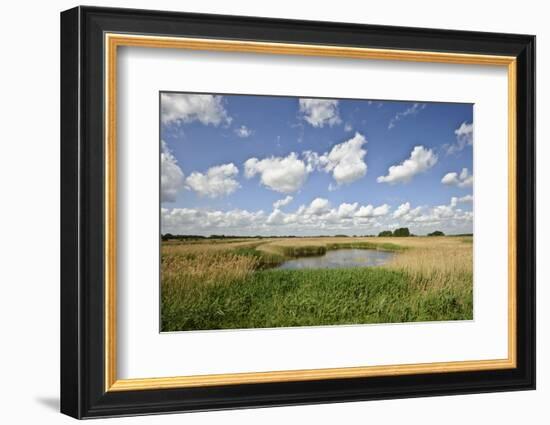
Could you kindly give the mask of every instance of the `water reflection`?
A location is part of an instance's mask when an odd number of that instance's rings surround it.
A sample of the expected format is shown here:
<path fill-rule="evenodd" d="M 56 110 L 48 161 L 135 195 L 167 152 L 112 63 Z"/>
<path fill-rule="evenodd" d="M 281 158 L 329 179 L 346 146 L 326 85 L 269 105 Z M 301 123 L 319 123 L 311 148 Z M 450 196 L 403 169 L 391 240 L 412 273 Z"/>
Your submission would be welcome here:
<path fill-rule="evenodd" d="M 395 254 L 391 252 L 366 249 L 341 249 L 337 250 L 329 250 L 324 256 L 308 257 L 303 257 L 289 260 L 276 267 L 279 269 L 297 269 L 340 268 L 363 267 L 379 266 L 388 262 Z"/>

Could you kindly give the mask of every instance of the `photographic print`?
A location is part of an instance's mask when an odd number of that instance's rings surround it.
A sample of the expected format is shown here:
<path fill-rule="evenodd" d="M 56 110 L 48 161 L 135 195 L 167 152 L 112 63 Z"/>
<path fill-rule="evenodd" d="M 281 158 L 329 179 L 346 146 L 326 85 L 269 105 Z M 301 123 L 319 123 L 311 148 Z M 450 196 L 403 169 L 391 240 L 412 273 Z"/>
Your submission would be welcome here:
<path fill-rule="evenodd" d="M 467 320 L 473 320 L 473 105 L 463 103 L 298 97 L 205 93 L 160 92 L 160 131 L 161 311 L 161 332 Z"/>
<path fill-rule="evenodd" d="M 60 411 L 77 419 L 374 400 L 534 389 L 536 360 L 535 37 L 531 35 L 157 11 L 79 6 L 61 13 L 61 198 Z"/>

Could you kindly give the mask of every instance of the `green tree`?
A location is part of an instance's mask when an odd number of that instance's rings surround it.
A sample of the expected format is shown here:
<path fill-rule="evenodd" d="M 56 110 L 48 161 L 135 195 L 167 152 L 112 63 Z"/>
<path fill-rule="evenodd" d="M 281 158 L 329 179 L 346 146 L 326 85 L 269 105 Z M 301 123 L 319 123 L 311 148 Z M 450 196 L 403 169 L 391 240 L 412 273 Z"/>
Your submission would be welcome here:
<path fill-rule="evenodd" d="M 393 236 L 393 235 L 392 231 L 388 230 L 386 230 L 381 232 L 377 235 L 380 237 L 389 237 Z"/>
<path fill-rule="evenodd" d="M 436 231 L 429 233 L 428 236 L 445 236 L 444 232 L 440 231 Z"/>
<path fill-rule="evenodd" d="M 398 237 L 406 237 L 410 236 L 410 232 L 408 228 L 398 228 L 393 232 L 393 236 Z"/>

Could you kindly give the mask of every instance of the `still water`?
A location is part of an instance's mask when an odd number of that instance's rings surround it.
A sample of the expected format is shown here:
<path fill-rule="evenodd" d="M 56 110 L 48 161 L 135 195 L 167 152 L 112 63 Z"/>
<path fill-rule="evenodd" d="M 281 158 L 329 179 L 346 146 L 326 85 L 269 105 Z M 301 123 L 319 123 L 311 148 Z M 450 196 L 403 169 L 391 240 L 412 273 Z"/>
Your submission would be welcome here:
<path fill-rule="evenodd" d="M 335 268 L 366 267 L 382 265 L 392 259 L 395 253 L 368 249 L 340 249 L 338 250 L 329 250 L 324 256 L 306 257 L 302 257 L 286 261 L 277 267 L 279 269 L 302 269 Z"/>

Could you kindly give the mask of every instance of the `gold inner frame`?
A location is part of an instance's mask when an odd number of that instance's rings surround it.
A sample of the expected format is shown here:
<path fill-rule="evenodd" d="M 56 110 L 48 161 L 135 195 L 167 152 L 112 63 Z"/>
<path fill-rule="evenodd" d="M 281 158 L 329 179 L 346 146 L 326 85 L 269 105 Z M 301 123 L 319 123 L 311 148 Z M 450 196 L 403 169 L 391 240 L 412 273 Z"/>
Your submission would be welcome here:
<path fill-rule="evenodd" d="M 516 58 L 512 56 L 502 56 L 399 50 L 275 43 L 134 35 L 106 33 L 104 41 L 105 51 L 105 206 L 105 374 L 105 391 L 121 391 L 278 382 L 363 377 L 490 370 L 516 368 L 516 353 L 516 191 Z M 504 359 L 463 361 L 315 369 L 164 377 L 160 378 L 118 379 L 116 369 L 117 356 L 116 287 L 117 244 L 116 239 L 116 190 L 117 82 L 117 49 L 121 46 L 239 52 L 291 55 L 316 56 L 400 61 L 502 66 L 507 67 L 508 77 L 508 357 Z"/>

